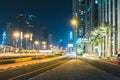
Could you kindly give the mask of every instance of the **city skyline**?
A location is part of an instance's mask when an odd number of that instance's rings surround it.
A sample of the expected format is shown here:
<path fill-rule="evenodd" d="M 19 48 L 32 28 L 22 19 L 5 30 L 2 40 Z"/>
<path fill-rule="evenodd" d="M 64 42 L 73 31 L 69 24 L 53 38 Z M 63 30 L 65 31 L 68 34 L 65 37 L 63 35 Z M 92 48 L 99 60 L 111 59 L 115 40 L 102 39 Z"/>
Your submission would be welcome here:
<path fill-rule="evenodd" d="M 54 44 L 57 44 L 61 39 L 63 40 L 65 45 L 63 46 L 67 46 L 67 43 L 69 39 L 69 32 L 71 31 L 71 27 L 69 23 L 69 21 L 72 15 L 72 11 L 71 8 L 72 4 L 70 0 L 65 0 L 67 1 L 62 0 L 58 1 L 54 0 L 50 1 L 48 0 L 47 2 L 45 1 L 35 1 L 31 0 L 27 1 L 22 0 L 18 1 L 13 0 L 9 1 L 10 0 L 5 0 L 0 3 L 0 9 L 2 12 L 1 11 L 0 22 L 0 26 L 1 30 L 0 32 L 4 30 L 5 30 L 6 24 L 9 22 L 15 23 L 16 25 L 16 16 L 21 13 L 23 13 L 27 15 L 32 14 L 36 16 L 37 22 L 37 30 L 39 30 L 42 27 L 47 27 L 50 33 L 53 34 L 53 40 Z M 54 4 L 54 5 L 52 4 L 53 2 Z M 38 31 L 36 31 L 38 32 L 40 31 Z M 63 4 L 64 3 L 66 4 Z"/>

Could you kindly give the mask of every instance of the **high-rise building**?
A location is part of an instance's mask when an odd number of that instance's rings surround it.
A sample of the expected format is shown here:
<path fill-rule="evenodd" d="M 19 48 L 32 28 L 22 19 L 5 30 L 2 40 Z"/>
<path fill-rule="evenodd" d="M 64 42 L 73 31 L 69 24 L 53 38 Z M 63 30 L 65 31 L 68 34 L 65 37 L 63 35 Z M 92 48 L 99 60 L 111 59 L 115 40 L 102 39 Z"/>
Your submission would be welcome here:
<path fill-rule="evenodd" d="M 76 19 L 77 20 L 77 24 L 74 26 L 73 27 L 73 36 L 74 48 L 74 52 L 75 50 L 77 54 L 78 53 L 77 50 L 77 46 L 79 43 L 81 38 L 82 39 L 85 35 L 85 21 L 86 17 L 85 19 L 86 13 L 86 5 L 85 1 L 87 0 L 72 0 L 73 4 L 73 19 Z M 83 53 L 85 49 L 85 48 L 84 44 L 82 47 Z"/>
<path fill-rule="evenodd" d="M 87 39 L 90 39 L 90 35 L 89 37 L 90 32 L 94 30 L 94 28 L 97 28 L 98 26 L 98 0 L 86 0 L 86 15 L 85 19 L 86 17 L 85 22 L 85 26 L 86 24 L 85 29 L 85 35 Z M 85 52 L 87 53 L 91 53 L 92 51 L 92 46 L 91 48 L 90 43 L 86 43 L 88 44 L 85 44 Z"/>
<path fill-rule="evenodd" d="M 52 34 L 48 34 L 48 47 L 49 49 L 51 44 L 52 46 Z"/>
<path fill-rule="evenodd" d="M 99 27 L 102 24 L 107 23 L 110 29 L 110 30 L 105 31 L 108 32 L 104 35 L 103 35 L 102 39 L 103 37 L 104 41 L 102 44 L 101 52 L 100 56 L 107 57 L 115 56 L 120 50 L 120 0 L 86 0 L 86 29 L 89 30 L 85 32 L 88 32 L 89 35 L 91 30 L 92 31 L 95 27 Z M 98 46 L 100 47 L 99 44 Z"/>
<path fill-rule="evenodd" d="M 6 27 L 7 32 L 6 30 L 7 34 L 6 32 L 7 36 L 6 39 L 7 37 L 7 45 L 9 46 L 13 46 L 14 48 L 14 42 L 13 35 L 14 27 L 12 23 L 7 23 L 7 29 Z"/>
<path fill-rule="evenodd" d="M 24 34 L 28 33 L 29 31 L 27 24 L 27 20 L 25 15 L 24 14 L 20 14 L 17 16 L 18 28 L 19 33 L 20 31 L 20 36 L 19 45 L 20 49 L 27 49 L 26 46 L 27 48 L 26 44 L 26 40 L 24 38 Z"/>
<path fill-rule="evenodd" d="M 41 45 L 41 49 L 48 49 L 48 29 L 45 27 L 43 27 L 40 32 L 40 37 Z"/>
<path fill-rule="evenodd" d="M 22 14 L 20 14 L 17 16 L 18 28 L 19 31 L 25 33 L 28 31 L 27 26 L 27 19 L 25 15 L 21 13 Z"/>
<path fill-rule="evenodd" d="M 88 33 L 94 29 L 94 28 L 98 27 L 98 0 L 86 0 L 86 25 L 85 29 L 86 33 L 85 31 L 86 35 L 90 34 Z"/>
<path fill-rule="evenodd" d="M 108 47 L 105 49 L 108 53 L 107 56 L 110 57 L 108 56 L 113 56 L 120 51 L 120 0 L 99 0 L 98 2 L 99 6 L 98 9 L 99 13 L 98 11 L 99 17 L 98 19 L 99 23 L 100 24 L 106 22 L 111 26 L 111 29 L 115 30 L 112 32 L 110 31 L 108 35 L 109 37 L 109 41 L 105 44 L 107 45 L 109 43 Z"/>
<path fill-rule="evenodd" d="M 36 21 L 36 17 L 33 15 L 28 15 L 27 18 L 27 24 L 29 28 L 30 38 L 29 46 L 31 50 L 32 48 L 33 50 L 33 45 L 35 40 L 35 36 L 36 32 L 35 34 Z"/>
<path fill-rule="evenodd" d="M 75 32 L 74 30 L 74 35 L 75 33 L 74 37 L 75 35 L 78 40 L 78 38 L 82 38 L 85 34 L 85 16 L 86 10 L 85 12 L 85 7 L 86 3 L 85 5 L 85 0 L 73 0 L 73 18 L 76 18 L 78 21 L 77 27 Z"/>
<path fill-rule="evenodd" d="M 20 33 L 20 37 L 19 44 L 20 42 L 19 47 L 22 49 L 33 49 L 33 45 L 36 37 L 35 36 L 35 31 L 36 23 L 36 19 L 34 18 L 37 18 L 33 15 L 27 15 L 27 16 L 23 14 L 19 14 L 17 17 L 18 25 L 18 30 Z M 25 37 L 25 35 L 28 35 L 28 37 Z"/>

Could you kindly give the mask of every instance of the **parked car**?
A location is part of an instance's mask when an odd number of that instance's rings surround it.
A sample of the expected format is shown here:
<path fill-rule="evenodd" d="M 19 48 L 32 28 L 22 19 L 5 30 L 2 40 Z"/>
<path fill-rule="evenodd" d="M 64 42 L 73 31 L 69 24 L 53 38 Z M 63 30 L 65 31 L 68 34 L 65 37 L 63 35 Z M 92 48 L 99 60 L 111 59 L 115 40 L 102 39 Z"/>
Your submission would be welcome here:
<path fill-rule="evenodd" d="M 117 57 L 117 61 L 118 59 L 120 62 L 120 53 L 118 53 Z"/>

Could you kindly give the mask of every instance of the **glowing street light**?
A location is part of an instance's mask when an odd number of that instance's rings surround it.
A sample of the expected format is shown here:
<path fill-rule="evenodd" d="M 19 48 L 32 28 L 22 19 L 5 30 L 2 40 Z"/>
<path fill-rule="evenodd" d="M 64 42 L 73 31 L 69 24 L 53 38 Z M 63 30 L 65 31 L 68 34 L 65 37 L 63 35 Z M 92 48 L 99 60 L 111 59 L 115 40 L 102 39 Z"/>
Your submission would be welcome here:
<path fill-rule="evenodd" d="M 37 41 L 34 42 L 34 43 L 36 47 L 37 50 L 37 45 L 40 43 Z"/>
<path fill-rule="evenodd" d="M 15 52 L 17 53 L 18 42 L 19 36 L 20 38 L 20 33 L 17 31 L 13 33 L 14 38 L 15 36 L 15 40 L 16 44 L 15 42 L 16 46 L 15 44 L 16 50 Z"/>
<path fill-rule="evenodd" d="M 14 32 L 13 35 L 17 40 L 20 36 L 20 33 L 18 32 Z"/>
<path fill-rule="evenodd" d="M 49 46 L 51 50 L 53 46 L 53 45 L 51 43 Z"/>
<path fill-rule="evenodd" d="M 70 22 L 73 27 L 77 25 L 78 24 L 78 20 L 74 18 L 70 21 Z"/>
<path fill-rule="evenodd" d="M 27 42 L 30 36 L 28 33 L 24 35 L 24 37 L 26 40 L 26 50 L 27 48 L 28 47 Z"/>
<path fill-rule="evenodd" d="M 27 40 L 30 36 L 28 33 L 24 35 L 24 36 Z"/>
<path fill-rule="evenodd" d="M 47 48 L 47 42 L 46 41 L 42 41 L 42 48 L 45 49 Z"/>
<path fill-rule="evenodd" d="M 77 44 L 76 44 L 78 33 L 77 35 L 78 24 L 78 20 L 76 18 L 72 18 L 74 19 L 71 19 L 70 24 L 72 25 L 74 32 L 73 30 L 74 34 L 74 50 L 76 53 L 76 61 L 77 59 Z"/>
<path fill-rule="evenodd" d="M 42 44 L 45 45 L 47 43 L 44 41 L 42 41 Z"/>
<path fill-rule="evenodd" d="M 37 45 L 40 43 L 37 41 L 34 42 L 36 46 Z"/>
<path fill-rule="evenodd" d="M 43 49 L 46 49 L 48 47 L 45 45 L 43 45 Z"/>

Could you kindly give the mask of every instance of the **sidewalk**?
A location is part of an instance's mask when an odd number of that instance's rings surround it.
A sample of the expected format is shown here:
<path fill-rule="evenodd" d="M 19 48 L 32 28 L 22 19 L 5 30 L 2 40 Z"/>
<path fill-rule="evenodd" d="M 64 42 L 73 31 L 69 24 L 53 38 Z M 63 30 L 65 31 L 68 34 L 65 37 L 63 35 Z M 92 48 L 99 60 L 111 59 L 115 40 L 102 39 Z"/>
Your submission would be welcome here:
<path fill-rule="evenodd" d="M 86 58 L 91 59 L 103 62 L 110 63 L 108 64 L 120 65 L 120 61 L 117 60 L 112 58 L 112 59 L 103 58 L 93 57 L 83 57 Z"/>
<path fill-rule="evenodd" d="M 18 67 L 25 65 L 34 64 L 39 63 L 46 62 L 60 58 L 63 58 L 65 56 L 58 56 L 60 57 L 47 58 L 42 59 L 38 60 L 27 61 L 25 62 L 14 63 L 10 64 L 0 65 L 0 71 L 4 69 L 12 68 L 16 67 L 20 66 Z"/>
<path fill-rule="evenodd" d="M 100 58 L 96 60 L 100 61 L 112 64 L 116 65 L 120 65 L 120 62 L 118 60 L 112 59 L 114 60 L 106 59 L 100 59 Z"/>

